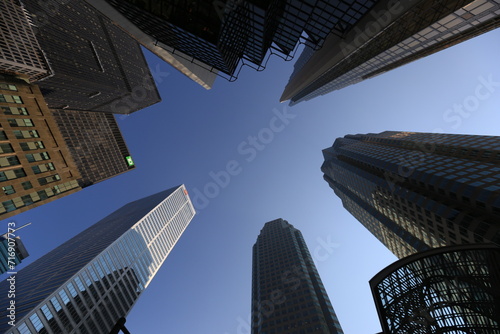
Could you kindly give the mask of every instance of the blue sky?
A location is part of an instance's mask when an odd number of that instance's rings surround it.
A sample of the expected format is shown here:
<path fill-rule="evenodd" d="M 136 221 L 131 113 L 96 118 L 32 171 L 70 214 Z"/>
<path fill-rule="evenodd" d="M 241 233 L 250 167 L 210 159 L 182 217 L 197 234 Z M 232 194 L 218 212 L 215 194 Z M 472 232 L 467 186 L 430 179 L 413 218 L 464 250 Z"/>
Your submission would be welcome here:
<path fill-rule="evenodd" d="M 158 86 L 163 102 L 128 116 L 118 116 L 119 123 L 137 167 L 132 171 L 2 222 L 13 220 L 19 225 L 29 222 L 34 223 L 20 233 L 31 256 L 17 268 L 22 268 L 126 203 L 182 183 L 186 184 L 198 213 L 128 317 L 127 326 L 131 333 L 173 333 L 236 334 L 249 333 L 248 321 L 251 301 L 251 248 L 265 222 L 278 218 L 286 219 L 302 232 L 345 333 L 377 333 L 380 327 L 368 282 L 375 274 L 397 259 L 343 208 L 340 201 L 322 178 L 320 167 L 323 161 L 321 150 L 332 145 L 335 139 L 351 133 L 376 133 L 387 130 L 500 135 L 500 68 L 498 64 L 500 29 L 364 82 L 290 108 L 278 102 L 294 64 L 274 57 L 262 73 L 245 67 L 236 82 L 230 83 L 218 78 L 213 89 L 208 92 L 150 54 L 146 54 L 151 68 L 162 79 Z"/>

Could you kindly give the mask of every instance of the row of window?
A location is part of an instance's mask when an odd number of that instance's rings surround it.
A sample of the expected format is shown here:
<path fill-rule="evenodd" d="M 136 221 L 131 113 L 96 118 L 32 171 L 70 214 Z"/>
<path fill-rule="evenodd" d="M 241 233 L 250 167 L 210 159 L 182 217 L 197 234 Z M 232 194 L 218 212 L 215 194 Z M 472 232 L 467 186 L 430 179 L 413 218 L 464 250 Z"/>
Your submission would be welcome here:
<path fill-rule="evenodd" d="M 16 85 L 4 83 L 0 83 L 0 90 L 7 90 L 16 91 L 18 90 L 16 86 Z"/>
<path fill-rule="evenodd" d="M 19 139 L 39 138 L 39 134 L 38 133 L 36 130 L 15 130 L 13 132 L 16 138 Z M 8 138 L 4 131 L 0 130 L 0 141 L 7 140 L 8 140 Z"/>
<path fill-rule="evenodd" d="M 28 111 L 26 108 L 22 107 L 9 107 L 1 106 L 0 109 L 5 115 L 29 115 Z"/>
<path fill-rule="evenodd" d="M 14 95 L 10 95 L 0 94 L 0 102 L 7 103 L 12 103 L 23 104 L 23 102 L 20 96 Z"/>
<path fill-rule="evenodd" d="M 20 145 L 23 151 L 27 151 L 32 150 L 41 149 L 45 148 L 43 142 L 41 141 L 36 141 L 34 142 L 26 142 L 20 143 Z M 10 143 L 0 143 L 0 154 L 5 153 L 11 153 L 15 151 Z"/>
<path fill-rule="evenodd" d="M 73 180 L 68 182 L 36 192 L 27 195 L 14 198 L 10 200 L 4 201 L 0 203 L 0 214 L 2 214 L 13 211 L 21 207 L 30 205 L 43 200 L 47 199 L 56 195 L 70 190 L 79 187 L 77 180 Z M 30 185 L 32 184 L 26 181 L 25 183 L 29 190 Z M 2 187 L 9 191 L 9 187 L 8 186 Z"/>

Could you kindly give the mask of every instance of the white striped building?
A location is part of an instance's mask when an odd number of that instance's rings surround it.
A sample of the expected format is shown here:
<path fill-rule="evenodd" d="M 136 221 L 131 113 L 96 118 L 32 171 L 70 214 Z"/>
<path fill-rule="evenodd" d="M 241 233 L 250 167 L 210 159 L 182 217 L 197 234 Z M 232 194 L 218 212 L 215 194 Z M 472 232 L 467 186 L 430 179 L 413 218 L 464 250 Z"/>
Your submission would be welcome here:
<path fill-rule="evenodd" d="M 0 333 L 15 334 L 40 333 L 72 333 L 107 334 L 119 319 L 127 315 L 138 298 L 151 281 L 196 213 L 184 185 L 182 185 L 148 197 L 129 203 L 71 239 L 17 273 L 16 278 L 16 319 L 14 327 L 9 324 L 6 311 L 10 302 L 7 298 L 8 282 L 0 282 L 0 292 L 2 296 L 0 303 Z"/>

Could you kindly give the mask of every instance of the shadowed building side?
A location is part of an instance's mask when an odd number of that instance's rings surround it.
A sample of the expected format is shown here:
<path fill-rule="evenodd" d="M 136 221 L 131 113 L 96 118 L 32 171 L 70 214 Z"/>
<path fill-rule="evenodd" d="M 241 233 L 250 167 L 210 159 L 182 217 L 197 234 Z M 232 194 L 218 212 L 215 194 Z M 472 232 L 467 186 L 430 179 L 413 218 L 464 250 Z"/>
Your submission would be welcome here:
<path fill-rule="evenodd" d="M 55 120 L 81 176 L 78 181 L 81 187 L 86 187 L 124 173 L 135 168 L 135 165 L 117 123 L 114 115 L 106 113 L 102 113 L 83 111 L 57 110 L 51 110 L 51 113 Z"/>
<path fill-rule="evenodd" d="M 26 1 L 24 5 L 33 18 L 36 36 L 47 57 L 53 71 L 53 76 L 37 82 L 50 108 L 128 114 L 161 101 L 154 79 L 151 74 L 139 44 L 127 34 L 83 0 L 74 0 L 62 2 L 52 1 L 53 7 L 38 1 Z"/>

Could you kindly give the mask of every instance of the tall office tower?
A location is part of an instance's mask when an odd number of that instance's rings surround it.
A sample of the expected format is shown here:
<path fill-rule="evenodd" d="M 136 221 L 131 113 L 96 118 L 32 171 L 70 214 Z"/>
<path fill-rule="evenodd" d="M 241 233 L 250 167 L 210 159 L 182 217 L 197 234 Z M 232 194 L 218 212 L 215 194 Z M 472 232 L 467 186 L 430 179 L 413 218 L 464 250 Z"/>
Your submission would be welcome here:
<path fill-rule="evenodd" d="M 0 184 L 2 195 L 0 202 L 0 219 L 4 219 L 75 192 L 93 184 L 136 168 L 117 125 L 113 115 L 104 113 L 49 110 L 37 86 L 18 78 L 5 76 L 0 81 Z"/>
<path fill-rule="evenodd" d="M 386 131 L 379 134 L 367 134 L 349 135 L 337 139 L 332 147 L 322 150 L 325 160 L 321 168 L 325 179 L 348 211 L 399 258 L 435 247 L 457 244 L 492 242 L 500 246 L 500 137 L 488 136 Z"/>
<path fill-rule="evenodd" d="M 32 81 L 41 79 L 51 74 L 50 67 L 38 42 L 33 31 L 31 21 L 28 15 L 19 1 L 15 0 L 4 0 L 0 2 L 0 72 L 6 72 L 12 74 L 23 74 L 29 77 Z"/>
<path fill-rule="evenodd" d="M 339 334 L 343 332 L 300 231 L 283 219 L 276 219 L 265 224 L 258 237 L 253 249 L 252 280 L 252 334 L 263 333 L 312 333 Z"/>
<path fill-rule="evenodd" d="M 73 0 L 71 1 L 25 1 L 24 5 L 31 15 L 36 28 L 35 34 L 53 70 L 53 76 L 37 82 L 50 109 L 62 109 L 106 112 L 128 114 L 156 103 L 161 100 L 139 44 L 126 33 L 116 26 L 108 19 L 96 11 L 83 0 Z"/>
<path fill-rule="evenodd" d="M 341 35 L 363 16 L 373 6 L 374 1 L 346 0 L 339 5 L 339 1 L 325 0 L 304 2 L 291 0 L 274 0 L 270 1 L 250 0 L 212 0 L 190 1 L 165 0 L 160 2 L 151 0 L 142 1 L 134 0 L 106 0 L 107 5 L 103 5 L 101 0 L 86 0 L 132 34 L 139 32 L 148 45 L 158 46 L 172 54 L 183 57 L 200 65 L 207 71 L 217 72 L 233 81 L 238 74 L 240 65 L 247 64 L 260 70 L 265 67 L 266 55 L 275 54 L 287 60 L 292 58 L 296 46 L 299 41 L 315 48 L 320 48 L 329 32 Z"/>
<path fill-rule="evenodd" d="M 51 110 L 51 113 L 55 120 L 69 150 L 81 177 L 78 181 L 81 187 L 85 187 L 118 175 L 135 168 L 135 166 L 115 118 L 113 114 L 82 111 L 56 110 Z"/>
<path fill-rule="evenodd" d="M 383 330 L 383 334 L 412 333 L 478 333 L 491 334 L 498 333 L 500 326 L 500 248 L 494 245 L 475 244 L 444 247 L 416 254 L 400 260 L 385 268 L 369 281 Z"/>
<path fill-rule="evenodd" d="M 449 47 L 496 28 L 500 26 L 500 2 L 496 0 L 421 0 L 403 1 L 381 0 L 353 28 L 342 36 L 329 35 L 322 49 L 316 52 L 302 69 L 292 75 L 281 97 L 281 102 L 291 100 L 291 105 L 314 98 L 359 82 Z"/>
<path fill-rule="evenodd" d="M 8 308 L 12 299 L 6 298 L 9 281 L 0 282 L 0 290 L 4 296 L 0 302 L 0 332 L 9 334 L 42 333 L 71 333 L 108 334 L 119 320 L 128 314 L 140 295 L 149 284 L 193 217 L 195 213 L 184 184 L 130 203 L 122 207 L 20 271 L 15 276 L 15 327 L 11 327 Z"/>

